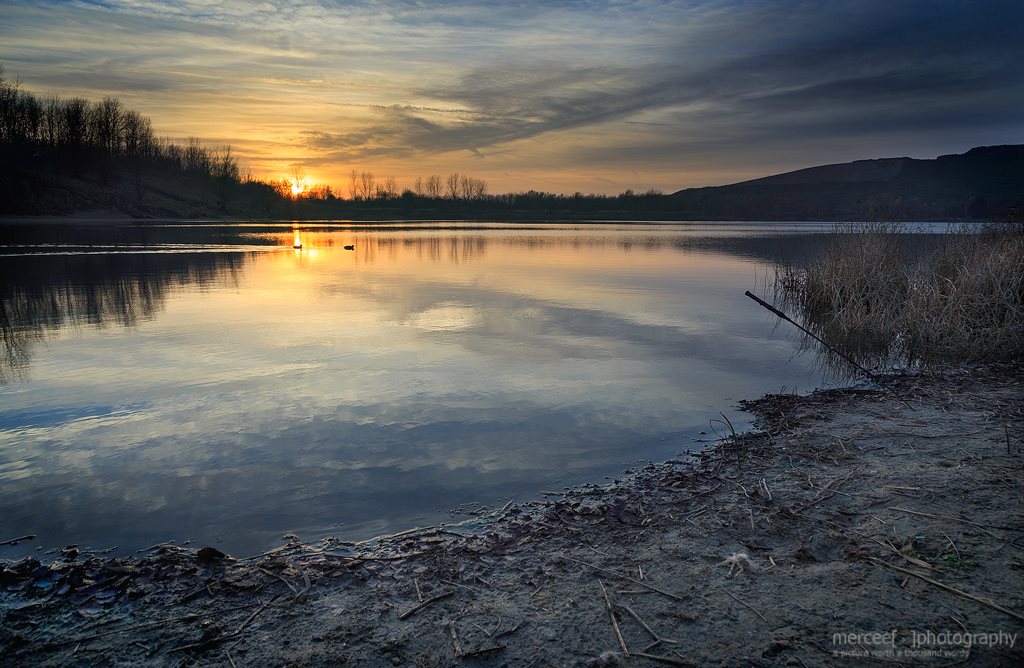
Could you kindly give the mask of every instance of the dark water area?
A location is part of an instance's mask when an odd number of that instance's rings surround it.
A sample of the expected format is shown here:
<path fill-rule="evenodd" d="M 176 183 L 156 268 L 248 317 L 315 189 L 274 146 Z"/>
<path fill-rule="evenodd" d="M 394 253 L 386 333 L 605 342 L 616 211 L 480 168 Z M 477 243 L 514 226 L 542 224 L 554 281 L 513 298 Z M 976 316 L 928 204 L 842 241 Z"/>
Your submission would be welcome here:
<path fill-rule="evenodd" d="M 832 226 L 811 224 L 411 224 L 361 225 L 148 223 L 144 225 L 0 225 L 0 540 L 33 532 L 36 543 L 0 548 L 0 557 L 75 543 L 130 551 L 168 540 L 208 544 L 236 554 L 266 550 L 289 532 L 311 541 L 328 534 L 355 540 L 452 518 L 455 507 L 535 498 L 540 492 L 615 476 L 640 461 L 661 460 L 700 446 L 721 410 L 740 428 L 747 423 L 736 401 L 783 389 L 803 391 L 837 382 L 796 345 L 797 337 L 742 294 L 761 290 L 774 263 L 800 263 L 822 250 Z M 942 227 L 931 225 L 912 237 L 924 239 Z"/>

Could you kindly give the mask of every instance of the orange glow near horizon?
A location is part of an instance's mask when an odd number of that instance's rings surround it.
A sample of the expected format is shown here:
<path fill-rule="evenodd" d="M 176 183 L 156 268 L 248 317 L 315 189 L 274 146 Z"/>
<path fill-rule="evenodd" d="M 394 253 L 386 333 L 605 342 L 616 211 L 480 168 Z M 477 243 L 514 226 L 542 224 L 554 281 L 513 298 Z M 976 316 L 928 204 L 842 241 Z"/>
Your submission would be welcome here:
<path fill-rule="evenodd" d="M 293 177 L 286 180 L 290 181 L 291 194 L 293 198 L 299 197 L 303 193 L 307 191 L 312 185 L 307 178 L 297 179 Z"/>

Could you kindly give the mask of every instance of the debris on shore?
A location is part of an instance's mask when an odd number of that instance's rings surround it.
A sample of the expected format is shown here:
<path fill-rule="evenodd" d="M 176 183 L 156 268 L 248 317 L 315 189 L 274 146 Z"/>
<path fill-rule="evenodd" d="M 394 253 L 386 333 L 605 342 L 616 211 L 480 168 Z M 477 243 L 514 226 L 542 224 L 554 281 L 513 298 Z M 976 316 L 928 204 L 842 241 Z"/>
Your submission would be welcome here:
<path fill-rule="evenodd" d="M 482 514 L 472 524 L 417 529 L 358 543 L 329 538 L 312 545 L 293 539 L 254 557 L 162 544 L 128 558 L 70 549 L 48 564 L 29 556 L 0 568 L 0 664 L 51 666 L 118 664 L 169 665 L 601 666 L 710 665 L 852 665 L 879 659 L 925 665 L 1009 665 L 1024 662 L 1024 398 L 1021 366 L 991 365 L 888 378 L 899 395 L 867 389 L 829 390 L 805 396 L 773 394 L 743 405 L 758 418 L 759 431 L 738 435 L 680 459 L 644 466 L 609 484 L 577 487 L 551 500 L 508 505 Z"/>

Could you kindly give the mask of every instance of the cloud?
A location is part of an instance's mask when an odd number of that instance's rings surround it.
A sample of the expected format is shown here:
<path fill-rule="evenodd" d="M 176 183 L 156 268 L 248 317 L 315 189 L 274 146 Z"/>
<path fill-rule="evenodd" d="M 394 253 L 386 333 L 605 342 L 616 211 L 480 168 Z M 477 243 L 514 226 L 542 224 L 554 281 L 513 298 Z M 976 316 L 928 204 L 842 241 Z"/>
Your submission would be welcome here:
<path fill-rule="evenodd" d="M 737 52 L 714 50 L 693 60 L 683 57 L 696 51 L 687 39 L 667 49 L 651 62 L 602 63 L 589 66 L 527 57 L 514 62 L 478 66 L 454 80 L 416 89 L 415 95 L 443 100 L 468 111 L 438 115 L 432 110 L 409 107 L 379 109 L 374 124 L 352 132 L 318 135 L 312 144 L 347 160 L 396 150 L 404 153 L 476 150 L 620 120 L 651 112 L 667 114 L 654 131 L 671 144 L 701 133 L 701 124 L 710 122 L 724 143 L 760 140 L 766 127 L 788 142 L 807 129 L 843 136 L 898 129 L 970 126 L 987 117 L 1014 126 L 1009 110 L 1024 102 L 1024 76 L 1014 64 L 1024 53 L 999 12 L 957 11 L 911 3 L 857 3 L 859 8 L 832 2 L 827 8 L 804 6 L 795 27 L 768 8 L 753 6 L 731 15 L 706 16 L 697 44 L 743 43 Z M 1023 11 L 999 2 L 1006 13 L 1024 17 Z"/>
<path fill-rule="evenodd" d="M 648 185 L 673 188 L 702 169 L 715 175 L 866 157 L 861 151 L 934 154 L 958 151 L 989 140 L 1022 141 L 1024 124 L 1015 112 L 1024 104 L 1023 48 L 1014 29 L 1024 21 L 1024 7 L 1014 2 L 838 0 L 834 2 L 711 0 L 700 2 L 423 3 L 388 0 L 361 2 L 231 2 L 110 0 L 102 2 L 9 2 L 0 32 L 0 60 L 30 84 L 97 96 L 114 93 L 154 117 L 154 124 L 169 134 L 214 136 L 233 144 L 260 169 L 298 159 L 344 175 L 353 165 L 402 170 L 410 162 L 428 169 L 491 170 L 492 178 L 549 179 L 556 167 L 570 183 L 574 169 L 598 190 L 623 182 L 613 169 L 591 161 L 619 155 L 641 162 L 632 168 L 664 180 Z"/>

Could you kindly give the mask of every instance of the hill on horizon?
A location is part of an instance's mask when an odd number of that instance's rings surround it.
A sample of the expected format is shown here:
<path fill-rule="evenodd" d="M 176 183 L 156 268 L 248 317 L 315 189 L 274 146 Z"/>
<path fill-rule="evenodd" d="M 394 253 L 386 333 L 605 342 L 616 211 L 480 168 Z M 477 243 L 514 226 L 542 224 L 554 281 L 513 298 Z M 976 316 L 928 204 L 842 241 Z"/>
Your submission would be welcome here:
<path fill-rule="evenodd" d="M 942 155 L 934 159 L 916 159 L 907 157 L 872 159 L 811 167 L 727 185 L 684 189 L 667 196 L 675 202 L 678 214 L 685 219 L 804 220 L 854 220 L 875 219 L 900 220 L 1005 219 L 1024 209 L 1024 145 L 977 146 L 963 154 Z"/>

